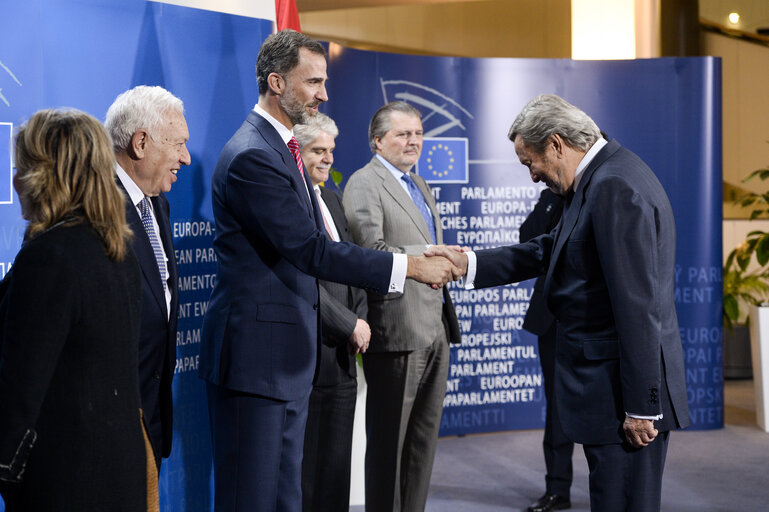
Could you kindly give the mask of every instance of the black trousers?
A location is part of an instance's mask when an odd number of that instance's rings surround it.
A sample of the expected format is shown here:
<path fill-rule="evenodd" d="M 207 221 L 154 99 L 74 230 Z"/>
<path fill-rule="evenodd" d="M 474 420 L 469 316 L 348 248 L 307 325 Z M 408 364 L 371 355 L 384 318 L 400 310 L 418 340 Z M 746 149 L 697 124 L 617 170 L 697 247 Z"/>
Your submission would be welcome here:
<path fill-rule="evenodd" d="M 659 512 L 661 504 L 661 496 L 662 478 L 670 432 L 660 432 L 655 440 L 649 445 L 643 448 L 633 448 L 629 444 L 583 445 L 590 472 L 589 479 L 591 512 Z"/>
<path fill-rule="evenodd" d="M 357 380 L 352 378 L 333 386 L 314 386 L 310 396 L 304 444 L 304 456 L 302 466 L 302 511 L 307 512 L 348 512 L 350 499 L 350 472 L 354 416 L 357 396 Z"/>
<path fill-rule="evenodd" d="M 538 337 L 538 341 L 540 360 L 544 382 L 546 402 L 546 413 L 543 446 L 544 457 L 546 466 L 546 492 L 569 498 L 573 476 L 572 459 L 574 443 L 566 437 L 558 417 L 553 395 L 555 364 L 556 325 L 554 321 L 552 325 L 545 334 Z"/>

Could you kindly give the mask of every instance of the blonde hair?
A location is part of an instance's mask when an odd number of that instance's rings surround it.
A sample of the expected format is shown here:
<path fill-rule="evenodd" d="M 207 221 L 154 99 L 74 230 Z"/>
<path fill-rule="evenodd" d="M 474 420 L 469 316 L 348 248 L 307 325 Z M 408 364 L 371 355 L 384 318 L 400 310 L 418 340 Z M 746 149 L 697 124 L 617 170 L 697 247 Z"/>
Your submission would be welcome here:
<path fill-rule="evenodd" d="M 25 215 L 29 221 L 27 236 L 33 238 L 63 220 L 71 217 L 80 222 L 87 221 L 103 241 L 108 257 L 120 262 L 126 254 L 126 245 L 131 233 L 125 218 L 125 200 L 115 181 L 115 159 L 110 138 L 105 129 L 98 120 L 86 113 L 73 110 L 42 110 L 36 113 L 20 128 L 16 138 L 15 159 L 18 179 L 21 183 L 20 191 L 29 207 Z"/>

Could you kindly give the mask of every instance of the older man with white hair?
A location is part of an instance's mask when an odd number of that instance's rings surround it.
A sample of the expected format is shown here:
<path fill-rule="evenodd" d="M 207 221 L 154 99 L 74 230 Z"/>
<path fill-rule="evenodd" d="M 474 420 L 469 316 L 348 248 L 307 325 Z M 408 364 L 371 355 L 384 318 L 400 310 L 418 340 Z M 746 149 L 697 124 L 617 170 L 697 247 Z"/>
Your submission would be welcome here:
<path fill-rule="evenodd" d="M 172 378 L 174 373 L 178 300 L 177 274 L 169 216 L 169 204 L 164 194 L 171 190 L 181 166 L 190 164 L 190 155 L 186 146 L 189 134 L 182 101 L 166 90 L 157 86 L 138 86 L 119 95 L 108 110 L 105 124 L 112 138 L 117 161 L 116 170 L 118 182 L 126 197 L 126 216 L 133 233 L 132 246 L 142 269 L 142 298 L 141 335 L 139 349 L 139 378 L 143 416 L 155 459 L 156 469 L 160 468 L 161 457 L 167 457 L 171 450 L 172 426 Z"/>

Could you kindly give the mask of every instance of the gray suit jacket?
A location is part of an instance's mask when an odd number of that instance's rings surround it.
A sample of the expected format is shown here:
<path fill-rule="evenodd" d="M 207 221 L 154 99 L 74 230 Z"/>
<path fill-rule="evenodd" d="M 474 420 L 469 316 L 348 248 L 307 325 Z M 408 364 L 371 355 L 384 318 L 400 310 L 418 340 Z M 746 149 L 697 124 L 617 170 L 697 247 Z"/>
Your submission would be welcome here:
<path fill-rule="evenodd" d="M 343 201 L 346 215 L 356 243 L 363 247 L 398 253 L 421 255 L 432 241 L 426 222 L 410 196 L 375 156 L 369 163 L 350 177 L 344 191 Z M 442 320 L 443 292 L 412 280 L 406 280 L 403 293 L 390 293 L 384 296 L 368 293 L 369 312 L 368 319 L 372 332 L 369 352 L 406 351 L 429 347 L 444 328 Z M 414 181 L 421 190 L 432 213 L 436 229 L 437 244 L 443 243 L 441 224 L 432 194 L 426 182 L 418 176 L 411 174 Z"/>

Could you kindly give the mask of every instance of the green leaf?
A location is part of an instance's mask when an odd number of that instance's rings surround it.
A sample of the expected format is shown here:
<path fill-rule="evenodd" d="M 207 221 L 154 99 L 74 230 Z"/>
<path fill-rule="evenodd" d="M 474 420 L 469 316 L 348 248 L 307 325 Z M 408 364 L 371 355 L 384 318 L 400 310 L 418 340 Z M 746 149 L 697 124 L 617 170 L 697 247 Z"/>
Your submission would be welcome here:
<path fill-rule="evenodd" d="M 740 311 L 738 302 L 733 295 L 724 295 L 723 300 L 723 307 L 726 318 L 733 322 L 737 321 L 739 317 L 739 311 Z"/>
<path fill-rule="evenodd" d="M 729 254 L 725 263 L 723 271 L 725 275 L 730 269 L 733 263 L 736 253 L 736 249 L 733 249 Z"/>
<path fill-rule="evenodd" d="M 737 263 L 740 270 L 745 271 L 749 265 L 753 250 L 745 250 L 745 251 L 737 253 L 736 258 Z"/>
<path fill-rule="evenodd" d="M 343 179 L 343 174 L 335 170 L 331 170 L 330 173 L 331 178 L 334 184 L 341 190 L 341 186 L 340 185 Z"/>
<path fill-rule="evenodd" d="M 744 198 L 738 200 L 738 204 L 743 207 L 747 207 L 751 205 L 756 202 L 756 198 L 754 197 L 742 197 Z"/>
<path fill-rule="evenodd" d="M 760 238 L 756 248 L 756 257 L 758 262 L 762 267 L 766 265 L 769 260 L 769 234 L 765 234 Z"/>

